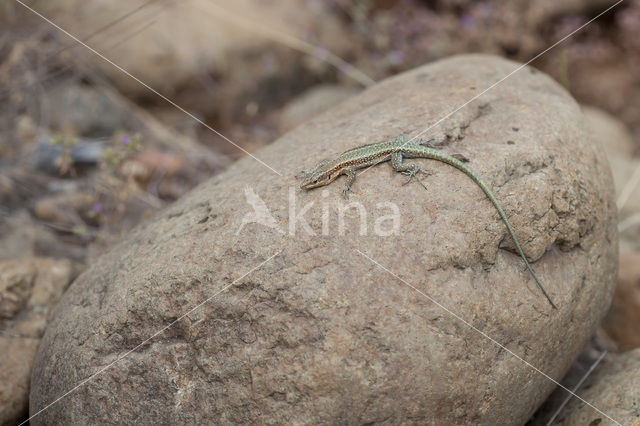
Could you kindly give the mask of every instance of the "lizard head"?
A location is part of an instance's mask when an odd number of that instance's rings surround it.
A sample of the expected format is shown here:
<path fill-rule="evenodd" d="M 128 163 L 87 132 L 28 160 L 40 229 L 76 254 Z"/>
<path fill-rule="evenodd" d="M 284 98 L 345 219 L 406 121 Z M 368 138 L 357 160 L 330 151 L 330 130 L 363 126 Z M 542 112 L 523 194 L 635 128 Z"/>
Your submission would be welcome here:
<path fill-rule="evenodd" d="M 299 188 L 307 190 L 326 185 L 334 181 L 339 176 L 339 172 L 331 170 L 328 165 L 330 161 L 328 160 L 324 160 L 317 165 L 314 169 L 308 172 L 304 172 L 299 176 L 302 178 L 302 182 Z"/>

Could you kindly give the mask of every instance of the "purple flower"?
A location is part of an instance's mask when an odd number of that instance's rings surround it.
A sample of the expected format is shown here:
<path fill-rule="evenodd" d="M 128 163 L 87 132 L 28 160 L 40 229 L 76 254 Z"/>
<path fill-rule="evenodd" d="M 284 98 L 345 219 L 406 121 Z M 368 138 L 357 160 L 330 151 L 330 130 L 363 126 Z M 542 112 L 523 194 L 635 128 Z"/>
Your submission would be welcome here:
<path fill-rule="evenodd" d="M 566 27 L 566 30 L 563 29 L 563 31 L 570 31 L 574 30 L 580 26 L 583 22 L 583 21 L 579 16 L 573 15 L 569 15 L 571 16 L 566 16 L 562 21 L 562 25 Z"/>
<path fill-rule="evenodd" d="M 275 73 L 278 69 L 278 62 L 276 58 L 271 54 L 267 54 L 262 57 L 262 67 L 265 72 L 271 73 Z"/>
<path fill-rule="evenodd" d="M 493 14 L 493 7 L 494 6 L 489 3 L 485 2 L 481 2 L 477 7 L 477 10 L 478 14 L 481 18 L 486 20 L 488 18 Z"/>
<path fill-rule="evenodd" d="M 326 48 L 319 46 L 314 49 L 314 53 L 313 53 L 315 57 L 321 60 L 326 60 L 329 56 L 329 52 Z"/>
<path fill-rule="evenodd" d="M 122 137 L 122 143 L 123 145 L 127 145 L 131 142 L 131 138 L 129 136 L 126 136 Z"/>
<path fill-rule="evenodd" d="M 394 50 L 389 53 L 389 60 L 390 64 L 396 66 L 402 64 L 404 61 L 404 55 L 402 51 L 400 50 Z"/>
<path fill-rule="evenodd" d="M 103 209 L 103 207 L 101 203 L 96 203 L 92 206 L 92 210 L 97 213 L 101 212 Z"/>
<path fill-rule="evenodd" d="M 474 24 L 474 19 L 471 15 L 467 14 L 463 14 L 460 18 L 460 23 L 463 29 L 470 29 Z"/>

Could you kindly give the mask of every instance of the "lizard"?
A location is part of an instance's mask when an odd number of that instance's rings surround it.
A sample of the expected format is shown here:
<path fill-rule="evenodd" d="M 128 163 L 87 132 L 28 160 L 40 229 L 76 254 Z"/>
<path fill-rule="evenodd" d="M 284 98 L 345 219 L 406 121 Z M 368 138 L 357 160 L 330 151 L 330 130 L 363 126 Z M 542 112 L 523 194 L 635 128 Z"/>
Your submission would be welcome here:
<path fill-rule="evenodd" d="M 422 141 L 409 141 L 401 136 L 393 140 L 364 145 L 345 151 L 334 159 L 321 161 L 312 171 L 302 173 L 301 189 L 308 190 L 330 184 L 341 175 L 347 175 L 347 181 L 342 193 L 346 198 L 356 178 L 356 170 L 391 160 L 391 167 L 396 171 L 409 176 L 407 183 L 419 173 L 426 173 L 416 163 L 403 163 L 403 158 L 424 158 L 439 161 L 452 166 L 463 172 L 479 186 L 495 207 L 515 244 L 517 250 L 540 290 L 554 309 L 557 307 L 542 285 L 524 253 L 513 228 L 502 206 L 486 183 L 470 168 L 460 159 L 431 147 Z"/>

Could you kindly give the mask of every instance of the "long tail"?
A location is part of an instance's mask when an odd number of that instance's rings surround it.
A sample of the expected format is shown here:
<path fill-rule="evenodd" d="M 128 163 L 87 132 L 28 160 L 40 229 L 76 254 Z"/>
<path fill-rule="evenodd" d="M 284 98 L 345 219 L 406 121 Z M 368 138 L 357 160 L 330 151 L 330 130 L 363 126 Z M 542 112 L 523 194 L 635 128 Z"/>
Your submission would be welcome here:
<path fill-rule="evenodd" d="M 498 212 L 502 220 L 505 224 L 514 243 L 527 268 L 535 280 L 538 287 L 554 309 L 558 309 L 546 291 L 532 268 L 521 247 L 519 241 L 516 236 L 514 230 L 501 205 L 487 185 L 472 170 L 459 160 L 436 150 L 431 150 L 435 160 L 444 162 L 462 171 L 474 181 L 484 192 L 493 204 Z"/>

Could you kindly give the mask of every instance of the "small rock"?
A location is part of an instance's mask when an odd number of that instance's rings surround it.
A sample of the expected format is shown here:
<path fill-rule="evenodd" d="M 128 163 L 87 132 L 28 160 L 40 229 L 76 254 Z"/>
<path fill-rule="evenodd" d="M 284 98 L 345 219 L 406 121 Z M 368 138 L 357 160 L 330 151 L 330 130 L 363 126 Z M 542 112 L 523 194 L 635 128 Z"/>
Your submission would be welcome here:
<path fill-rule="evenodd" d="M 192 173 L 191 164 L 185 168 L 185 161 L 181 157 L 174 154 L 153 149 L 146 149 L 131 159 L 124 162 L 120 167 L 120 171 L 123 175 L 136 181 L 141 187 L 163 199 L 175 200 L 186 191 L 184 182 L 190 181 L 189 175 Z"/>
<path fill-rule="evenodd" d="M 31 161 L 33 169 L 46 173 L 57 175 L 63 171 L 61 162 L 64 151 L 62 147 L 57 145 L 53 145 L 50 140 L 42 140 L 32 155 Z M 100 141 L 96 141 L 80 140 L 70 149 L 69 154 L 73 166 L 95 166 L 101 158 L 101 156 L 104 151 L 104 143 Z"/>
<path fill-rule="evenodd" d="M 581 398 L 596 407 L 618 423 L 625 425 L 636 425 L 640 418 L 640 386 L 640 348 L 629 352 L 618 355 L 608 354 L 594 372 L 587 378 L 580 388 L 577 393 Z M 557 417 L 554 424 L 566 426 L 601 425 L 614 424 L 610 419 L 574 397 L 569 402 Z"/>
<path fill-rule="evenodd" d="M 71 259 L 77 262 L 84 262 L 87 255 L 87 248 L 66 241 L 56 236 L 51 227 L 36 222 L 31 214 L 25 208 L 11 213 L 0 221 L 0 260 L 34 257 L 46 257 Z"/>
<path fill-rule="evenodd" d="M 51 118 L 51 128 L 64 133 L 87 137 L 107 137 L 117 130 L 123 128 L 127 122 L 127 110 L 102 91 L 89 86 L 74 84 L 58 85 L 44 97 L 43 107 Z"/>
<path fill-rule="evenodd" d="M 161 175 L 173 175 L 181 171 L 184 166 L 184 161 L 177 155 L 153 149 L 147 149 L 138 154 L 137 156 L 132 160 L 142 165 L 148 169 L 150 173 L 157 173 Z"/>
<path fill-rule="evenodd" d="M 14 212 L 0 220 L 0 261 L 19 258 L 32 257 L 35 255 L 35 246 L 40 237 L 40 233 L 41 229 L 35 224 L 30 214 L 25 208 Z"/>
<path fill-rule="evenodd" d="M 13 318 L 24 309 L 29 299 L 33 282 L 35 275 L 35 268 L 31 265 L 20 265 L 20 268 L 13 268 L 5 263 L 0 265 L 4 268 L 0 268 L 0 321 Z"/>
<path fill-rule="evenodd" d="M 41 199 L 36 202 L 34 209 L 34 214 L 36 218 L 47 223 L 58 226 L 68 228 L 84 225 L 86 221 L 91 220 L 90 212 L 95 200 L 91 194 L 79 191 L 56 194 Z"/>
<path fill-rule="evenodd" d="M 41 196 L 48 191 L 48 186 L 51 181 L 48 176 L 36 173 L 19 162 L 8 166 L 4 166 L 0 164 L 0 223 L 2 219 L 2 215 L 30 204 L 31 200 Z"/>
<path fill-rule="evenodd" d="M 0 176 L 0 215 L 5 213 L 2 207 L 7 206 L 11 204 L 20 199 L 20 195 L 18 190 L 14 182 L 9 175 L 2 173 Z"/>
<path fill-rule="evenodd" d="M 626 351 L 640 346 L 640 252 L 622 252 L 620 256 L 618 280 L 611 308 L 602 325 L 608 336 L 615 341 L 620 351 Z"/>
<path fill-rule="evenodd" d="M 37 140 L 37 126 L 31 117 L 27 115 L 22 115 L 18 117 L 16 125 L 16 135 L 21 141 L 26 142 L 31 142 Z"/>
<path fill-rule="evenodd" d="M 67 260 L 57 260 L 40 258 L 0 261 L 0 355 L 0 419 L 0 424 L 17 424 L 28 417 L 28 398 L 31 371 L 38 344 L 43 333 L 50 313 L 69 284 L 77 274 L 79 268 Z"/>

